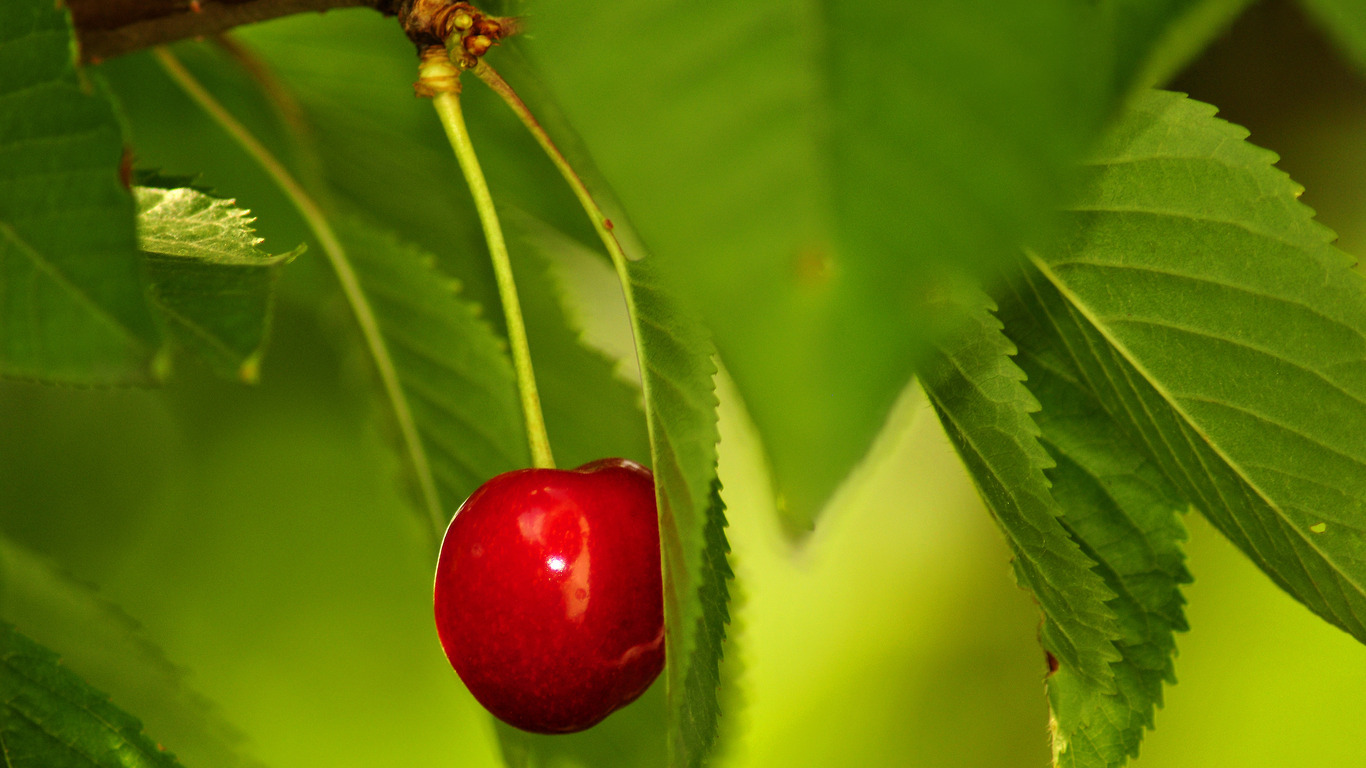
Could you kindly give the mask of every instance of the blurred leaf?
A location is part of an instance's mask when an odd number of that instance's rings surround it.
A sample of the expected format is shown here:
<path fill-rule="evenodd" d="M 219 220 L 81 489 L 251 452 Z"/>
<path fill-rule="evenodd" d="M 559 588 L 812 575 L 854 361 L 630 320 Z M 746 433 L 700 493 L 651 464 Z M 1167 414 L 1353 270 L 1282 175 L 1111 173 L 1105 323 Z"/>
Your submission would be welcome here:
<path fill-rule="evenodd" d="M 161 750 L 142 733 L 141 723 L 109 702 L 107 697 L 58 664 L 56 655 L 16 631 L 11 625 L 0 623 L 0 697 L 5 702 L 0 709 L 0 744 L 8 766 L 43 768 L 128 768 L 148 766 L 178 767 L 175 757 Z"/>
<path fill-rule="evenodd" d="M 66 10 L 49 0 L 18 0 L 0 5 L 0 374 L 41 380 L 93 383 L 151 380 L 162 376 L 161 335 L 148 305 L 142 265 L 137 249 L 132 196 L 120 184 L 122 133 L 112 104 L 104 90 L 82 80 L 74 65 L 75 44 Z"/>
<path fill-rule="evenodd" d="M 121 703 L 139 712 L 144 722 L 175 748 L 177 754 L 192 763 L 221 768 L 256 764 L 247 760 L 236 750 L 242 736 L 223 720 L 210 703 L 186 685 L 186 671 L 169 662 L 162 651 L 145 637 L 141 627 L 127 614 L 98 595 L 92 587 L 78 581 L 53 564 L 6 539 L 0 537 L 0 615 L 6 621 L 24 625 L 35 640 L 48 647 L 60 649 L 63 665 L 102 690 L 111 691 Z"/>
<path fill-rule="evenodd" d="M 680 309 L 660 284 L 651 258 L 627 264 L 629 302 L 641 368 L 659 510 L 664 571 L 667 685 L 670 765 L 692 767 L 704 764 L 716 738 L 719 713 L 717 667 L 728 618 L 726 581 L 732 576 L 726 561 L 725 519 L 716 476 L 718 434 L 711 344 L 697 321 Z"/>
<path fill-rule="evenodd" d="M 258 379 L 260 359 L 268 332 L 278 266 L 303 252 L 303 245 L 288 253 L 273 257 L 256 247 L 262 240 L 253 233 L 247 211 L 234 205 L 235 201 L 215 198 L 189 187 L 170 189 L 139 186 L 134 189 L 138 207 L 139 243 L 146 255 L 154 300 L 163 313 L 178 344 L 205 360 L 218 374 L 252 383 Z"/>
<path fill-rule="evenodd" d="M 405 440 L 402 451 L 424 508 L 434 502 L 425 498 L 434 492 L 439 509 L 428 511 L 436 524 L 443 527 L 466 497 L 493 475 L 530 464 L 512 368 L 502 343 L 476 309 L 458 295 L 459 283 L 436 270 L 434 257 L 376 228 L 352 219 L 334 221 L 386 345 L 419 441 L 412 445 Z M 398 407 L 392 407 L 390 416 L 403 418 Z"/>
<path fill-rule="evenodd" d="M 1040 636 L 1046 649 L 1089 686 L 1113 691 L 1111 663 L 1121 658 L 1111 641 L 1122 636 L 1113 612 L 1103 604 L 1114 596 L 1058 518 L 1064 513 L 1052 496 L 1044 470 L 1055 465 L 1039 442 L 1039 430 L 1029 415 L 1040 407 L 1021 382 L 1024 375 L 1009 357 L 1016 352 L 982 296 L 973 321 L 941 345 L 925 366 L 922 382 L 940 420 L 1011 547 L 1017 580 L 1037 598 L 1046 617 Z"/>
<path fill-rule="evenodd" d="M 1325 28 L 1347 57 L 1366 74 L 1366 0 L 1302 0 L 1303 3 Z"/>
<path fill-rule="evenodd" d="M 1248 132 L 1212 117 L 1213 108 L 1171 93 L 1153 92 L 1136 102 L 1095 153 L 1087 185 L 1073 203 L 1067 233 L 1041 255 L 1032 255 L 1036 298 L 1083 379 L 1131 440 L 1146 447 L 1173 485 L 1281 586 L 1327 620 L 1366 641 L 1366 280 L 1351 270 L 1352 260 L 1329 244 L 1333 236 L 1296 200 L 1301 189 L 1271 165 L 1276 156 L 1244 142 Z"/>
<path fill-rule="evenodd" d="M 700 309 L 763 437 L 791 526 L 808 529 L 821 506 L 867 448 L 932 337 L 956 319 L 931 312 L 939 294 L 974 276 L 987 275 L 1017 256 L 1019 243 L 1042 235 L 1071 181 L 1074 162 L 1088 146 L 1128 85 L 1129 69 L 1184 3 L 1125 4 L 1126 63 L 1122 68 L 1110 50 L 1114 8 L 1057 0 L 789 4 L 781 2 L 657 4 L 620 0 L 594 3 L 545 3 L 535 6 L 533 35 L 521 43 L 564 105 L 569 123 L 582 133 L 660 260 L 660 268 Z M 506 72 L 514 87 L 525 88 L 519 74 Z M 503 70 L 504 51 L 490 57 Z"/>
<path fill-rule="evenodd" d="M 1118 768 L 1137 755 L 1145 728 L 1153 728 L 1155 708 L 1163 703 L 1163 682 L 1174 683 L 1175 632 L 1187 629 L 1179 585 L 1190 581 L 1181 546 L 1187 535 L 1177 513 L 1188 507 L 1142 446 L 1133 444 L 1084 384 L 1065 347 L 1032 301 L 1027 284 L 1020 283 L 1017 292 L 1005 291 L 1000 313 L 1007 335 L 1019 345 L 1017 360 L 1042 408 L 1034 417 L 1041 431 L 1041 441 L 1058 464 L 1047 472 L 1053 496 L 1064 511 L 1062 521 L 1115 595 L 1106 605 L 1116 614 L 1122 635 L 1114 642 L 1123 659 L 1112 663 L 1114 687 L 1098 687 L 1064 666 L 1048 677 L 1048 691 L 1053 714 L 1055 764 L 1059 766 Z"/>
<path fill-rule="evenodd" d="M 1209 44 L 1232 25 L 1254 0 L 1185 0 L 1182 4 L 1184 9 L 1179 15 L 1169 18 L 1165 28 L 1153 41 L 1145 59 L 1128 83 L 1132 90 L 1164 85 L 1201 54 Z M 1141 9 L 1144 3 L 1140 0 L 1123 0 Z"/>

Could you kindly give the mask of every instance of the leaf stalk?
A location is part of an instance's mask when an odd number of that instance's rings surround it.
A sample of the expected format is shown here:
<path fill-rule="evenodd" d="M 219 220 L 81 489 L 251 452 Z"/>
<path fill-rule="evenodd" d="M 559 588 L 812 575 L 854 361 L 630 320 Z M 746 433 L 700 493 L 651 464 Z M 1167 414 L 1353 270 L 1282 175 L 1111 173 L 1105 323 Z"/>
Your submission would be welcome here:
<path fill-rule="evenodd" d="M 506 243 L 493 200 L 466 127 L 460 102 L 459 69 L 452 63 L 445 46 L 431 46 L 423 52 L 416 89 L 420 95 L 430 96 L 465 178 L 476 207 L 489 250 L 506 322 L 509 344 L 525 420 L 525 425 L 534 467 L 553 468 L 554 463 L 537 388 L 521 309 Z"/>

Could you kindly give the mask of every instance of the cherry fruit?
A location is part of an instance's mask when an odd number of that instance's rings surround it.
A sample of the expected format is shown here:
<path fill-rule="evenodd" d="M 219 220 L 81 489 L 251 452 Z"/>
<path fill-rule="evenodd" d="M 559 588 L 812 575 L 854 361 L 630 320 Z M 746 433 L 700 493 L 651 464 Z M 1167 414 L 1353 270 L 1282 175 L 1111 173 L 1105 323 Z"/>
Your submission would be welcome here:
<path fill-rule="evenodd" d="M 640 696 L 659 674 L 664 662 L 663 600 L 658 527 L 653 479 L 649 470 L 626 459 L 603 459 L 572 470 L 522 469 L 496 476 L 477 489 L 462 505 L 446 531 L 436 570 L 434 600 L 437 631 L 448 659 L 475 698 L 496 716 L 517 728 L 540 733 L 565 733 L 586 729 Z"/>

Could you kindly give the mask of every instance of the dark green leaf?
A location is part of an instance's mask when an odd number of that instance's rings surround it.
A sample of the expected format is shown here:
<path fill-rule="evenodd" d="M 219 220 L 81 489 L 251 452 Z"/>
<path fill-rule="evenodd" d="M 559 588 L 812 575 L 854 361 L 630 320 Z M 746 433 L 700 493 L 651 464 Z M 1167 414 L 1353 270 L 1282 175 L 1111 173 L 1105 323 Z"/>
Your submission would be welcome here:
<path fill-rule="evenodd" d="M 71 577 L 60 567 L 6 539 L 0 538 L 0 618 L 24 627 L 36 642 L 60 651 L 63 665 L 100 690 L 111 692 L 122 705 L 138 712 L 146 726 L 175 747 L 176 754 L 189 762 L 217 768 L 256 765 L 238 751 L 242 735 L 222 720 L 212 705 L 188 686 L 186 671 L 170 662 L 159 647 L 149 641 L 139 625 L 124 612 L 101 597 L 92 587 Z"/>
<path fill-rule="evenodd" d="M 940 419 L 1012 549 L 1017 580 L 1037 598 L 1047 618 L 1040 633 L 1044 646 L 1065 668 L 1098 690 L 1113 690 L 1111 663 L 1121 658 L 1112 641 L 1122 636 L 1114 614 L 1104 603 L 1115 596 L 1058 518 L 1064 513 L 1053 498 L 1044 470 L 1055 465 L 1039 442 L 1039 431 L 1030 415 L 1040 407 L 1021 382 L 1025 376 L 1010 358 L 1015 351 L 983 299 L 968 325 L 940 346 L 926 364 L 921 381 Z"/>
<path fill-rule="evenodd" d="M 1115 594 L 1106 604 L 1117 616 L 1121 636 L 1114 642 L 1123 659 L 1112 663 L 1114 687 L 1097 686 L 1064 665 L 1048 678 L 1048 691 L 1053 714 L 1055 764 L 1072 768 L 1117 768 L 1137 753 L 1145 728 L 1152 728 L 1155 708 L 1162 704 L 1164 682 L 1173 682 L 1174 631 L 1186 629 L 1179 584 L 1190 581 L 1181 545 L 1186 533 L 1177 513 L 1187 506 L 1142 446 L 1131 443 L 1088 388 L 1046 319 L 1040 318 L 1026 284 L 1016 284 L 1017 291 L 1006 291 L 999 312 L 1007 333 L 1019 346 L 1018 363 L 1028 376 L 1029 389 L 1043 406 L 1035 416 L 1043 444 L 1058 464 L 1047 472 L 1055 499 L 1064 511 L 1062 522 Z"/>
<path fill-rule="evenodd" d="M 650 258 L 627 266 L 629 301 L 641 369 L 659 511 L 664 569 L 667 692 L 669 715 L 669 764 L 694 768 L 705 763 L 716 738 L 719 709 L 717 701 L 718 667 L 727 622 L 728 580 L 732 575 L 726 559 L 725 517 L 716 474 L 717 417 L 711 344 L 697 321 L 679 308 L 661 285 Z"/>
<path fill-rule="evenodd" d="M 141 257 L 137 250 L 132 196 L 119 184 L 123 139 L 111 102 L 101 89 L 81 80 L 74 66 L 74 43 L 66 10 L 49 0 L 17 0 L 0 4 L 0 374 L 51 381 L 102 383 L 155 380 L 165 372 L 160 333 L 148 304 Z"/>
<path fill-rule="evenodd" d="M 10 624 L 0 624 L 0 746 L 7 765 L 16 768 L 131 768 L 155 767 L 171 768 L 180 764 L 143 734 L 141 724 L 58 663 L 56 655 L 16 631 Z"/>
<path fill-rule="evenodd" d="M 1272 166 L 1274 155 L 1244 142 L 1246 131 L 1213 118 L 1213 108 L 1170 93 L 1154 92 L 1139 100 L 1096 152 L 1085 189 L 1074 202 L 1066 235 L 1036 256 L 1029 282 L 1038 304 L 1082 378 L 1133 443 L 1144 446 L 1173 485 L 1280 585 L 1328 621 L 1366 641 L 1366 279 L 1351 270 L 1352 260 L 1329 244 L 1333 236 L 1296 200 L 1301 189 Z"/>
<path fill-rule="evenodd" d="M 134 189 L 138 207 L 139 243 L 146 256 L 153 296 L 178 344 L 206 361 L 218 374 L 252 383 L 258 379 L 260 359 L 267 337 L 278 267 L 303 251 L 303 245 L 286 254 L 271 256 L 256 247 L 262 241 L 251 229 L 247 211 L 234 206 L 234 201 L 215 198 L 188 187 L 169 189 L 139 186 Z"/>

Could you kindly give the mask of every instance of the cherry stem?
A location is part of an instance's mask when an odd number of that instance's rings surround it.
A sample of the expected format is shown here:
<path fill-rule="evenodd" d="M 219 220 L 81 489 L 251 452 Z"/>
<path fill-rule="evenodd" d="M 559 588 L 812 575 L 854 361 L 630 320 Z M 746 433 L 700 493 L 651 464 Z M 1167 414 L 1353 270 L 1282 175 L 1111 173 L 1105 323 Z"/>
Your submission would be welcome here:
<path fill-rule="evenodd" d="M 351 309 L 376 369 L 418 480 L 420 494 L 431 525 L 430 531 L 437 542 L 448 521 L 442 508 L 433 473 L 408 402 L 378 323 L 344 248 L 320 206 L 276 157 L 242 124 L 229 113 L 167 48 L 159 46 L 153 52 L 163 69 L 192 100 L 248 153 L 276 184 L 296 208 L 317 240 L 337 278 L 346 300 Z"/>
<path fill-rule="evenodd" d="M 460 104 L 459 73 L 444 47 L 432 46 L 423 52 L 418 88 L 425 96 L 429 93 L 466 180 L 477 210 L 489 249 L 506 322 L 510 348 L 534 467 L 553 468 L 554 463 L 538 393 L 523 319 L 507 247 L 492 197 L 468 133 Z"/>
<path fill-rule="evenodd" d="M 633 323 L 637 314 L 627 266 L 628 260 L 617 237 L 612 229 L 612 224 L 594 198 L 584 182 L 515 90 L 482 58 L 473 69 L 474 74 L 504 100 L 521 121 L 544 151 L 569 185 L 609 254 L 619 278 Z"/>

